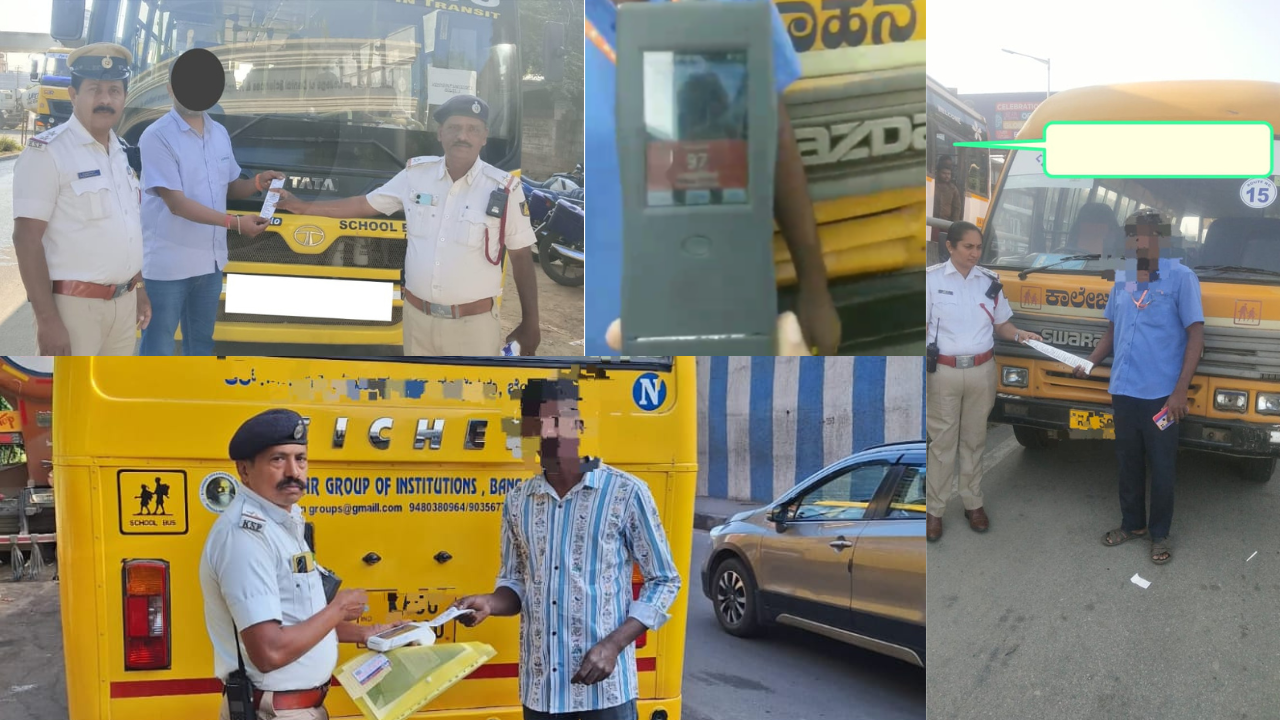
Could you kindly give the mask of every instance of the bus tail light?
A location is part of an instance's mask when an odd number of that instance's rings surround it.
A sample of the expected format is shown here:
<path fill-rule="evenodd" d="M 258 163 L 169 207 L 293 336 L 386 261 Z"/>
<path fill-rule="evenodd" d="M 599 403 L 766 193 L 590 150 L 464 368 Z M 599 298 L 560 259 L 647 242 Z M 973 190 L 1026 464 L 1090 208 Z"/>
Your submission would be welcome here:
<path fill-rule="evenodd" d="M 632 578 L 633 594 L 634 601 L 639 599 L 644 580 L 638 565 L 633 565 L 633 574 Z M 637 649 L 644 648 L 647 643 L 647 632 L 641 634 L 634 644 Z"/>
<path fill-rule="evenodd" d="M 171 630 L 169 596 L 169 568 L 167 562 L 156 560 L 134 560 L 125 562 L 123 567 L 124 607 L 125 669 L 130 671 L 168 669 L 171 664 Z"/>

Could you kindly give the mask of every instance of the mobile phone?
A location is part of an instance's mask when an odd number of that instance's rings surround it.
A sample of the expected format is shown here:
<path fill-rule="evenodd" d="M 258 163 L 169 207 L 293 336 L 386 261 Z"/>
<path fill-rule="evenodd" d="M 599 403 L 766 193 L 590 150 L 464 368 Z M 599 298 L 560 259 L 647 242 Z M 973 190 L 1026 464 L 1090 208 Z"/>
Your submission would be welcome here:
<path fill-rule="evenodd" d="M 1153 416 L 1153 420 L 1160 430 L 1163 430 L 1175 422 L 1169 415 L 1167 408 L 1163 408 L 1160 412 Z"/>

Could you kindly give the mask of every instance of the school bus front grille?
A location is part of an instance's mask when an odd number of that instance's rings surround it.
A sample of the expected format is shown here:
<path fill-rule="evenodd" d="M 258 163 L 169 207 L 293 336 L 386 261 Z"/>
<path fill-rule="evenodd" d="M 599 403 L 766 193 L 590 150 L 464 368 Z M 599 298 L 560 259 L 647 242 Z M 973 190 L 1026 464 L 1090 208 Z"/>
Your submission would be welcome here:
<path fill-rule="evenodd" d="M 244 237 L 233 230 L 228 232 L 228 253 L 230 261 L 322 266 L 363 267 L 378 269 L 403 270 L 407 245 L 403 239 L 371 238 L 360 238 L 352 236 L 340 236 L 322 253 L 309 255 L 295 252 L 283 236 L 276 232 L 269 231 L 252 238 Z M 356 263 L 357 246 L 356 240 L 366 239 L 367 261 L 361 264 Z"/>
<path fill-rule="evenodd" d="M 267 324 L 295 324 L 299 325 L 310 324 L 329 326 L 368 327 L 391 327 L 401 322 L 403 313 L 403 307 L 393 307 L 391 321 L 374 321 L 368 320 L 317 318 L 303 318 L 287 316 L 234 313 L 227 313 L 224 308 L 220 306 L 217 322 L 225 322 Z"/>

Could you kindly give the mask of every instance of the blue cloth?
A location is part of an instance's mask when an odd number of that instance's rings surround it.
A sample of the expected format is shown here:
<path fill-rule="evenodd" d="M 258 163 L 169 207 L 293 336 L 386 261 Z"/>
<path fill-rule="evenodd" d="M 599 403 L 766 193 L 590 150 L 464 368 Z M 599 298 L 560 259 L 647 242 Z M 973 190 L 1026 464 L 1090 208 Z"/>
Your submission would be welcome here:
<path fill-rule="evenodd" d="M 585 148 L 592 180 L 592 203 L 586 222 L 590 259 L 590 279 L 585 288 L 585 347 L 587 355 L 614 355 L 604 339 L 609 324 L 620 317 L 622 264 L 622 200 L 616 142 L 615 105 L 616 91 L 616 66 L 592 41 L 586 41 L 586 92 L 588 97 Z M 779 95 L 801 76 L 800 62 L 781 18 L 774 7 L 773 40 L 774 78 Z M 616 45 L 616 8 L 610 0 L 586 0 L 587 18 L 612 47 Z M 748 2 L 765 0 L 723 0 L 730 2 Z"/>
<path fill-rule="evenodd" d="M 143 276 L 145 280 L 179 280 L 201 276 L 222 269 L 227 263 L 226 227 L 196 223 L 174 215 L 156 191 L 160 188 L 181 191 L 185 197 L 221 213 L 226 213 L 228 185 L 239 177 L 241 170 L 234 156 L 229 135 L 224 127 L 205 114 L 203 136 L 197 133 L 174 109 L 144 130 L 139 142 L 143 168 L 142 220 L 144 247 Z"/>
<path fill-rule="evenodd" d="M 1204 321 L 1199 282 L 1194 272 L 1180 263 L 1162 257 L 1159 261 L 1158 280 L 1128 291 L 1125 282 L 1116 281 L 1108 300 L 1104 315 L 1115 325 L 1112 366 L 1109 388 L 1110 395 L 1122 395 L 1142 399 L 1164 398 L 1172 394 L 1181 371 L 1187 342 L 1186 327 Z M 1141 310 L 1134 301 L 1149 303 Z"/>
<path fill-rule="evenodd" d="M 209 356 L 214 354 L 213 336 L 222 287 L 222 272 L 214 272 L 191 278 L 167 281 L 147 280 L 145 288 L 152 307 L 152 317 L 142 336 L 140 354 L 144 356 L 168 356 L 173 354 L 175 332 L 181 324 L 183 356 Z"/>
<path fill-rule="evenodd" d="M 495 588 L 508 588 L 521 599 L 520 690 L 523 706 L 541 713 L 559 714 L 601 710 L 634 700 L 638 697 L 638 677 L 633 643 L 624 649 L 611 675 L 590 687 L 570 684 L 587 652 L 632 617 L 654 631 L 670 618 L 669 609 L 682 586 L 652 493 L 642 480 L 601 463 L 561 498 L 541 474 L 521 483 L 506 496 L 502 512 L 500 569 Z M 632 598 L 632 567 L 637 564 L 644 581 L 637 600 Z"/>

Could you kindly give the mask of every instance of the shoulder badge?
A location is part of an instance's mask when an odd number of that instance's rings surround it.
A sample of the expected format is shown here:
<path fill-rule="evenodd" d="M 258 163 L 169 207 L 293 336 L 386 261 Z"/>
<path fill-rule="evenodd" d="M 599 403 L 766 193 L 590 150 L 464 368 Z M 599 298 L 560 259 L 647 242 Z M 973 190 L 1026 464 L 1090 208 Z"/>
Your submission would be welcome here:
<path fill-rule="evenodd" d="M 945 266 L 946 262 L 944 261 L 928 267 L 926 268 L 926 272 L 928 272 L 936 270 L 941 269 Z"/>
<path fill-rule="evenodd" d="M 41 140 L 37 137 L 33 137 L 28 139 L 26 147 L 44 151 L 47 146 L 47 142 Z"/>
<path fill-rule="evenodd" d="M 249 508 L 247 504 L 241 514 L 241 520 L 240 527 L 249 530 L 256 532 L 261 532 L 266 523 L 266 518 L 259 514 L 254 510 Z"/>
<path fill-rule="evenodd" d="M 69 125 L 65 123 L 49 129 L 34 136 L 30 141 L 39 141 L 46 144 L 57 138 Z"/>
<path fill-rule="evenodd" d="M 406 164 L 406 170 L 425 163 L 437 161 L 442 158 L 439 156 L 419 156 L 410 159 Z"/>

